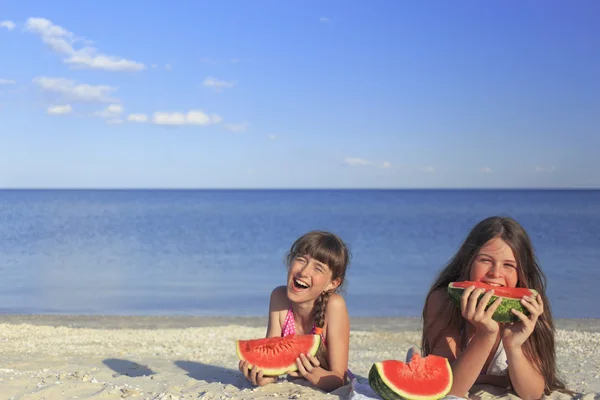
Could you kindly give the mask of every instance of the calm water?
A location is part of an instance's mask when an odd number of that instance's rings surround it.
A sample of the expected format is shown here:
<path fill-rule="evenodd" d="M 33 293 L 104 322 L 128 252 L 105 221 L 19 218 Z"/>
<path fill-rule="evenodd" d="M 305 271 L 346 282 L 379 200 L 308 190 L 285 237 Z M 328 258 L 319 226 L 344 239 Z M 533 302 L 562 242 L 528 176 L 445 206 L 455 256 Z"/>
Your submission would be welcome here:
<path fill-rule="evenodd" d="M 415 316 L 420 314 L 424 295 L 436 272 L 453 254 L 473 224 L 490 215 L 499 214 L 514 216 L 530 233 L 543 269 L 549 278 L 549 295 L 556 317 L 600 317 L 595 295 L 600 278 L 600 191 L 318 191 L 0 191 L 0 311 L 14 313 L 255 315 L 266 315 L 271 288 L 285 283 L 284 255 L 293 241 L 307 230 L 322 229 L 336 231 L 349 245 L 353 253 L 345 296 L 352 316 Z"/>

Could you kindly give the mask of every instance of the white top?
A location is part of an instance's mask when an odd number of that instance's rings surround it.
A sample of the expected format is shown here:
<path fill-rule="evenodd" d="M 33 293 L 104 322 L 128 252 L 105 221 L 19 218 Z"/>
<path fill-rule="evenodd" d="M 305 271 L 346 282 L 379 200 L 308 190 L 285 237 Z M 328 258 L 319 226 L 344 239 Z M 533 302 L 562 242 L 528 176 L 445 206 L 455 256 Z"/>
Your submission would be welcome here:
<path fill-rule="evenodd" d="M 505 350 L 501 340 L 495 353 L 487 369 L 486 374 L 491 375 L 506 375 L 508 370 L 508 362 Z"/>

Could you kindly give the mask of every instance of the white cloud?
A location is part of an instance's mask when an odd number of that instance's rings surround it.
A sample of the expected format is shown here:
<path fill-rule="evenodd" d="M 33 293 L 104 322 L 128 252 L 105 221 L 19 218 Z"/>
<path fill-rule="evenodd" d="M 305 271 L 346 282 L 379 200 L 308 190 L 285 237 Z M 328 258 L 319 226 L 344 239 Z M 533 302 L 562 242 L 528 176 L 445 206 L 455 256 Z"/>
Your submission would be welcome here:
<path fill-rule="evenodd" d="M 435 167 L 433 166 L 426 166 L 422 168 L 421 167 L 421 171 L 428 173 L 435 173 L 436 171 Z"/>
<path fill-rule="evenodd" d="M 4 79 L 0 79 L 0 85 L 13 85 L 17 83 L 13 80 Z"/>
<path fill-rule="evenodd" d="M 330 22 L 330 19 L 327 17 L 320 17 L 319 20 L 320 22 L 325 23 Z"/>
<path fill-rule="evenodd" d="M 204 126 L 221 122 L 222 118 L 217 115 L 209 115 L 199 110 L 191 110 L 186 113 L 178 112 L 171 113 L 167 112 L 155 112 L 153 115 L 152 120 L 153 124 L 162 125 L 178 126 L 185 125 L 200 125 Z"/>
<path fill-rule="evenodd" d="M 384 161 L 382 165 L 383 168 L 387 168 L 386 169 L 391 167 L 391 163 L 387 161 Z"/>
<path fill-rule="evenodd" d="M 153 64 L 150 66 L 154 69 L 157 68 L 157 64 Z"/>
<path fill-rule="evenodd" d="M 0 28 L 5 28 L 10 31 L 14 29 L 16 26 L 16 25 L 13 21 L 7 20 L 3 20 L 5 21 L 0 21 Z"/>
<path fill-rule="evenodd" d="M 127 119 L 128 121 L 133 122 L 143 123 L 147 121 L 148 120 L 148 116 L 145 114 L 130 114 Z"/>
<path fill-rule="evenodd" d="M 77 84 L 74 80 L 70 80 L 62 78 L 37 77 L 32 81 L 36 84 L 43 90 L 47 92 L 51 92 L 57 94 L 65 99 L 84 102 L 118 102 L 117 99 L 110 97 L 111 92 L 117 91 L 115 87 L 104 85 Z"/>
<path fill-rule="evenodd" d="M 229 88 L 235 86 L 237 82 L 229 81 L 219 80 L 213 77 L 208 77 L 203 81 L 202 85 L 206 87 L 211 87 L 216 89 L 217 90 L 221 90 L 225 88 Z"/>
<path fill-rule="evenodd" d="M 100 69 L 110 71 L 138 71 L 146 68 L 145 64 L 116 56 L 112 56 L 99 53 L 96 48 L 87 45 L 79 49 L 75 49 L 74 45 L 83 39 L 76 38 L 74 34 L 44 18 L 29 18 L 26 23 L 25 29 L 39 35 L 45 43 L 49 45 L 56 52 L 68 56 L 62 61 L 76 68 L 81 68 Z M 90 43 L 88 40 L 83 43 Z"/>
<path fill-rule="evenodd" d="M 278 136 L 276 135 L 269 135 L 268 138 L 269 140 L 273 141 L 278 139 Z"/>
<path fill-rule="evenodd" d="M 170 71 L 172 70 L 172 66 L 169 64 L 167 64 L 164 66 L 165 70 Z"/>
<path fill-rule="evenodd" d="M 482 167 L 480 171 L 484 173 L 491 173 L 492 171 L 493 170 L 489 167 Z"/>
<path fill-rule="evenodd" d="M 108 107 L 101 111 L 96 112 L 92 115 L 99 117 L 104 118 L 115 118 L 121 114 L 123 113 L 124 109 L 122 105 L 116 104 L 112 104 L 108 106 Z"/>
<path fill-rule="evenodd" d="M 231 123 L 225 124 L 225 128 L 230 131 L 238 133 L 245 132 L 249 126 L 249 122 L 242 122 L 240 123 Z"/>
<path fill-rule="evenodd" d="M 370 165 L 373 163 L 372 162 L 361 158 L 355 157 L 349 157 L 344 159 L 345 164 L 349 165 L 350 166 L 363 166 Z"/>
<path fill-rule="evenodd" d="M 66 104 L 68 105 L 61 105 L 48 107 L 47 112 L 49 114 L 57 115 L 70 114 L 73 110 L 71 104 Z"/>
<path fill-rule="evenodd" d="M 112 125 L 118 125 L 123 123 L 124 121 L 122 119 L 118 118 L 107 119 L 106 123 Z"/>
<path fill-rule="evenodd" d="M 554 166 L 546 167 L 538 166 L 536 167 L 535 168 L 535 172 L 542 173 L 551 172 L 555 171 L 555 167 Z"/>

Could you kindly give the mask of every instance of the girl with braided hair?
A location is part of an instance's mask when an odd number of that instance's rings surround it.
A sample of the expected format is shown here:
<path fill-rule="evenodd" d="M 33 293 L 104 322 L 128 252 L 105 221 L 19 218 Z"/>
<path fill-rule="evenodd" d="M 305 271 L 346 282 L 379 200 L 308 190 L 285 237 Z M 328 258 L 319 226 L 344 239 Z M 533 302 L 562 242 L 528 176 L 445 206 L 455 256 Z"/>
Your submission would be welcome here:
<path fill-rule="evenodd" d="M 321 334 L 322 342 L 319 353 L 314 357 L 310 355 L 302 355 L 296 360 L 298 371 L 288 373 L 291 378 L 304 378 L 320 389 L 329 392 L 344 385 L 348 377 L 349 332 L 350 328 L 348 311 L 343 297 L 337 292 L 345 282 L 345 275 L 350 256 L 349 250 L 343 241 L 333 233 L 321 231 L 312 231 L 297 239 L 292 246 L 287 256 L 288 273 L 286 286 L 277 287 L 271 293 L 268 325 L 266 337 L 278 337 L 296 334 Z M 262 386 L 276 381 L 277 377 L 263 376 L 262 370 L 255 368 L 248 370 L 246 361 L 240 361 L 239 367 L 249 381 L 258 386 Z"/>

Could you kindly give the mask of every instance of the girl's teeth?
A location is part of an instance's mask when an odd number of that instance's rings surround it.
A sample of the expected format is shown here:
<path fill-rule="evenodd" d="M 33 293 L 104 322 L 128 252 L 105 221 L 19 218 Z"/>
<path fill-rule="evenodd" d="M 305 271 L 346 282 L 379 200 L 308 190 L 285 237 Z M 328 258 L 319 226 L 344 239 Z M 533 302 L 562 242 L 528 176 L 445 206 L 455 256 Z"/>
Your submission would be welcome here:
<path fill-rule="evenodd" d="M 298 280 L 295 280 L 295 281 L 297 285 L 303 287 L 303 288 L 307 288 L 310 287 L 306 284 Z"/>

